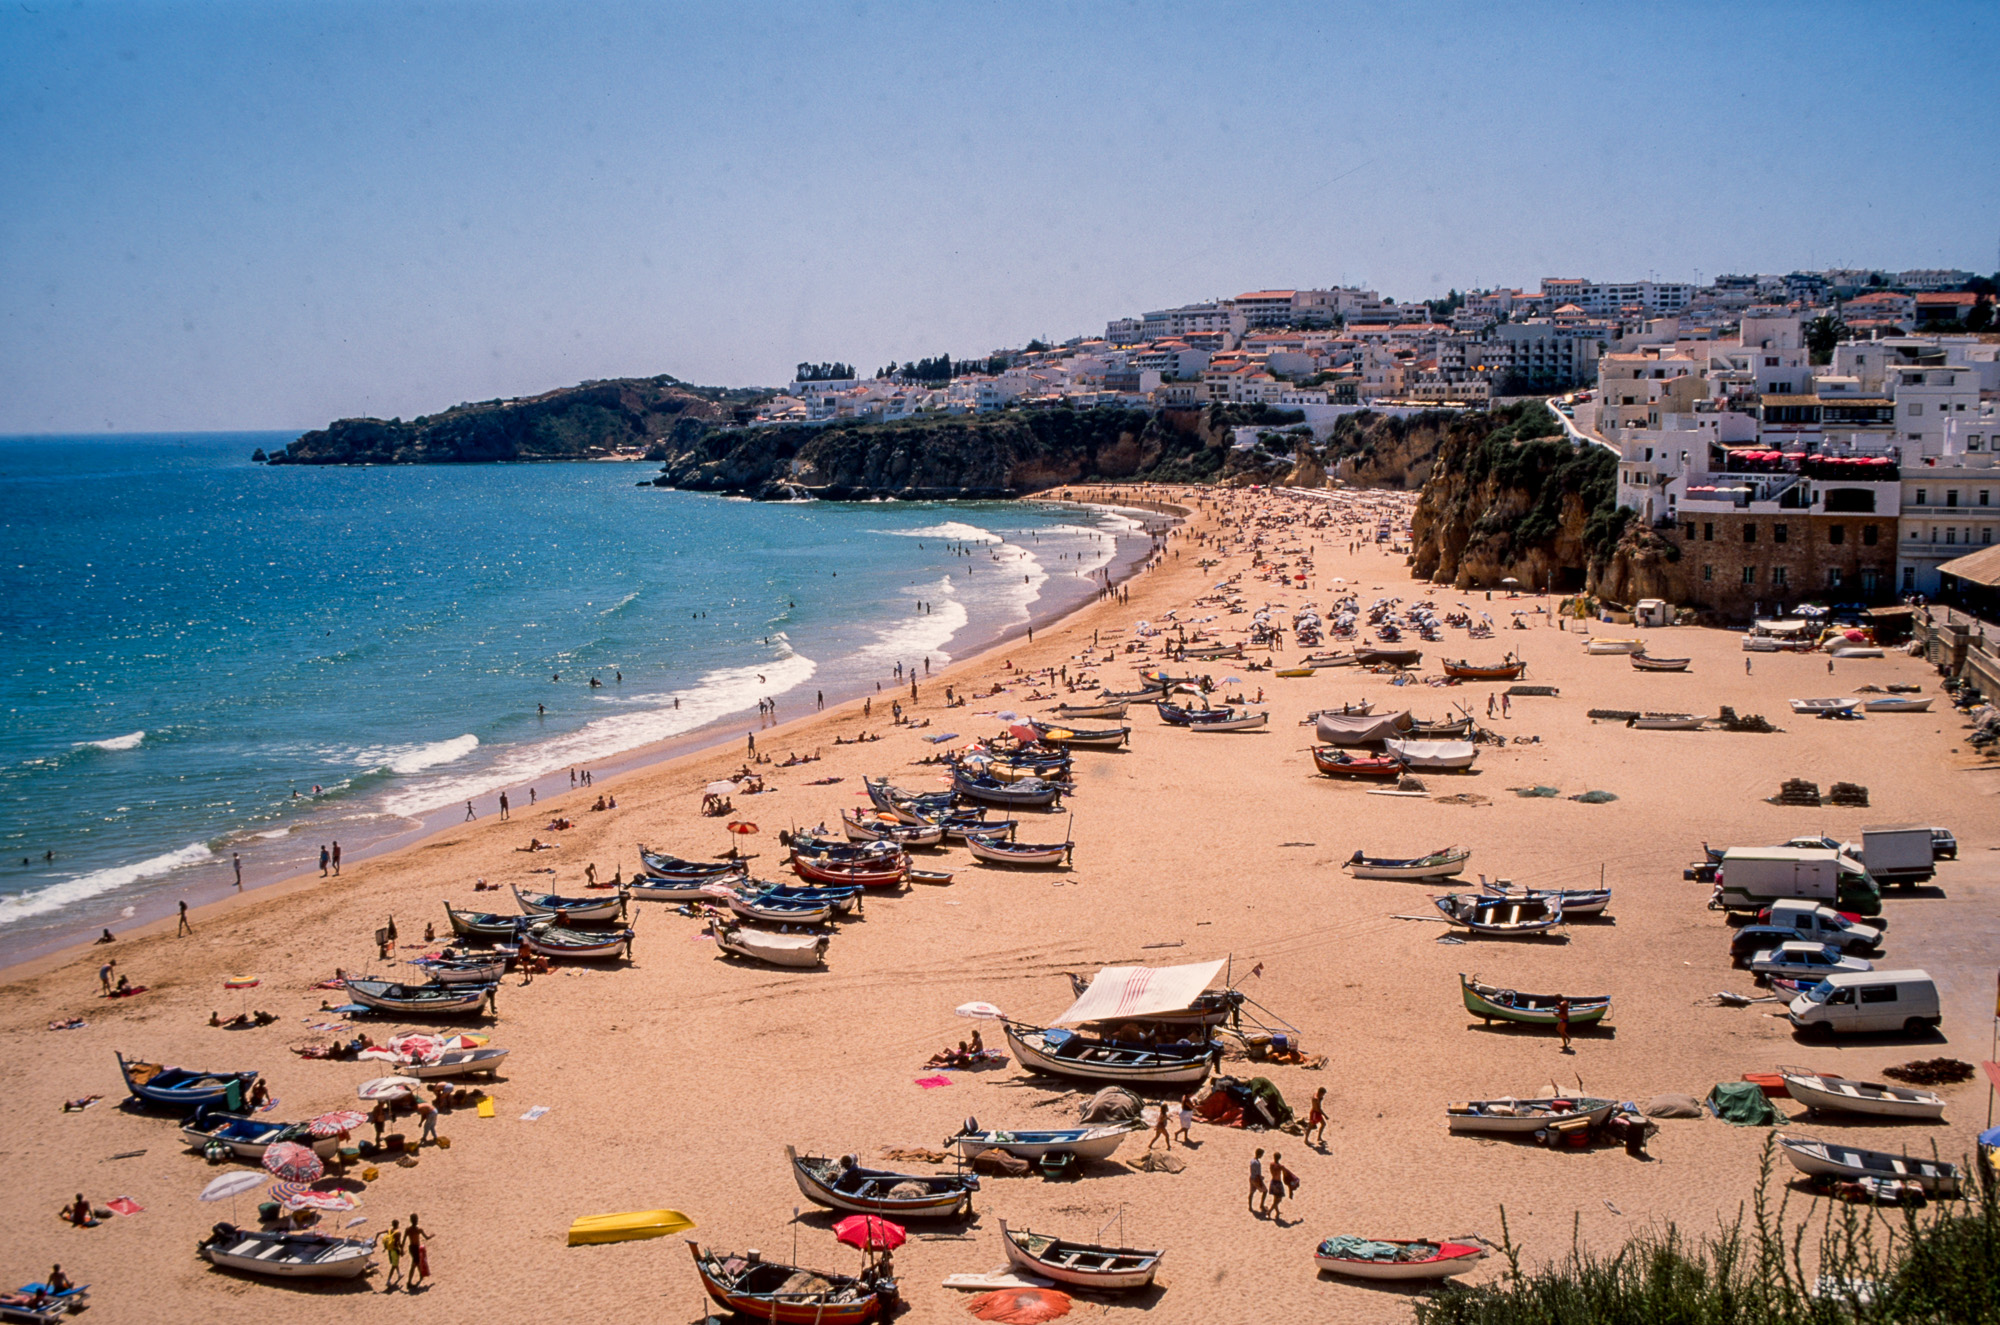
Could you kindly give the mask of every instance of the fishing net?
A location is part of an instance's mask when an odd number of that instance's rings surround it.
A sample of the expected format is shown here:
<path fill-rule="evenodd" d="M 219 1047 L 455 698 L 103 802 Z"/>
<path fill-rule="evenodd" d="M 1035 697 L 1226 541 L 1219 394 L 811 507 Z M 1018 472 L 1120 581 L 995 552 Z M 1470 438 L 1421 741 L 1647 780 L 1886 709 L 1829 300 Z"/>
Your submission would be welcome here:
<path fill-rule="evenodd" d="M 1554 798 L 1560 794 L 1558 788 L 1541 785 L 1527 787 L 1518 787 L 1512 789 L 1518 797 L 1527 798 Z"/>
<path fill-rule="evenodd" d="M 1617 795 L 1608 791 L 1598 790 L 1592 790 L 1569 798 L 1574 801 L 1589 804 L 1598 804 L 1612 802 L 1619 799 Z"/>

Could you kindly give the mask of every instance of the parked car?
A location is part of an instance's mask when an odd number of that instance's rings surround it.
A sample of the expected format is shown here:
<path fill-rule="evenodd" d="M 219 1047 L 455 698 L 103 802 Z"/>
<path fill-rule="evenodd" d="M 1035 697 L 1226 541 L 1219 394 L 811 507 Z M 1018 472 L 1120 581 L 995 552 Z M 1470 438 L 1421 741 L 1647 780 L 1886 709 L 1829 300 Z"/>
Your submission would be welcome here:
<path fill-rule="evenodd" d="M 1777 948 L 1785 943 L 1801 939 L 1801 935 L 1792 928 L 1764 923 L 1743 926 L 1733 934 L 1730 944 L 1730 954 L 1732 961 L 1739 965 L 1745 964 L 1761 952 Z"/>
<path fill-rule="evenodd" d="M 1842 954 L 1838 949 L 1822 943 L 1794 940 L 1757 952 L 1748 965 L 1753 974 L 1767 978 L 1773 976 L 1822 979 L 1834 974 L 1868 972 L 1874 970 L 1872 962 Z"/>
<path fill-rule="evenodd" d="M 1932 827 L 1931 832 L 1933 860 L 1956 860 L 1958 852 L 1958 845 L 1952 831 L 1941 827 Z"/>

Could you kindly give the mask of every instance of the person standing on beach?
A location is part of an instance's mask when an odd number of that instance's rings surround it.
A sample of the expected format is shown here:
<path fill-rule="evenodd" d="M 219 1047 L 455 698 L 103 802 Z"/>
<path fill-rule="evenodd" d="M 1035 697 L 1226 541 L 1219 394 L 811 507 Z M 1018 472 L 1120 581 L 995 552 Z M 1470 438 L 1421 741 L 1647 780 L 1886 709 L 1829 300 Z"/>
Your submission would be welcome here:
<path fill-rule="evenodd" d="M 1270 1199 L 1269 1212 L 1274 1221 L 1279 1219 L 1282 1201 L 1288 1193 L 1290 1173 L 1281 1163 L 1281 1154 L 1273 1152 L 1270 1169 L 1269 1193 Z"/>
<path fill-rule="evenodd" d="M 472 801 L 468 800 L 466 804 L 466 821 L 473 821 L 476 817 Z"/>
<path fill-rule="evenodd" d="M 117 964 L 116 959 L 112 959 L 100 967 L 99 973 L 103 996 L 109 997 L 112 990 L 111 976 Z"/>
<path fill-rule="evenodd" d="M 1322 1086 L 1317 1089 L 1309 1108 L 1307 1125 L 1301 1137 L 1309 1144 L 1315 1144 L 1323 1151 L 1325 1147 L 1325 1129 L 1327 1120 L 1324 1108 L 1326 1088 Z M 1316 1129 L 1319 1134 L 1317 1144 L 1311 1140 Z"/>
<path fill-rule="evenodd" d="M 816 691 L 816 711 L 823 711 L 824 707 L 824 698 L 823 691 Z"/>
<path fill-rule="evenodd" d="M 417 1214 L 413 1213 L 410 1217 L 406 1238 L 410 1249 L 412 1264 L 411 1270 L 406 1286 L 409 1291 L 414 1291 L 419 1281 L 430 1278 L 426 1243 L 432 1240 L 432 1235 L 427 1231 L 420 1229 Z"/>
<path fill-rule="evenodd" d="M 1170 1109 L 1163 1101 L 1157 1108 L 1157 1114 L 1153 1131 L 1147 1148 L 1150 1153 L 1156 1143 L 1164 1141 L 1170 1154 L 1172 1147 L 1172 1140 L 1169 1131 Z"/>
<path fill-rule="evenodd" d="M 320 851 L 320 868 L 322 877 L 327 877 L 330 863 L 330 855 L 327 847 L 323 844 Z"/>
<path fill-rule="evenodd" d="M 530 800 L 531 808 L 537 803 L 537 792 L 535 788 L 530 786 Z"/>
<path fill-rule="evenodd" d="M 1558 997 L 1554 1008 L 1557 1030 L 1561 1040 L 1561 1053 L 1572 1053 L 1571 1042 L 1570 1015 L 1571 1007 L 1567 997 Z"/>
<path fill-rule="evenodd" d="M 388 1269 L 384 1283 L 384 1292 L 395 1291 L 398 1277 L 401 1273 L 401 1262 L 403 1246 L 403 1237 L 400 1227 L 400 1220 L 392 1219 L 390 1228 L 377 1235 L 388 1261 Z"/>
<path fill-rule="evenodd" d="M 331 845 L 331 861 L 333 876 L 338 877 L 341 872 L 341 848 L 336 839 Z"/>
<path fill-rule="evenodd" d="M 747 751 L 749 754 L 754 756 L 756 752 L 754 733 L 746 733 Z"/>
<path fill-rule="evenodd" d="M 1183 1094 L 1178 1107 L 1179 1136 L 1184 1146 L 1191 1146 L 1191 1127 L 1195 1117 L 1191 1095 Z"/>
<path fill-rule="evenodd" d="M 499 795 L 498 802 L 499 817 L 502 822 L 510 819 L 510 809 L 509 800 L 506 792 L 502 791 Z"/>
<path fill-rule="evenodd" d="M 184 935 L 192 936 L 193 932 L 188 919 L 188 904 L 184 898 L 179 900 L 178 909 L 178 925 L 176 937 Z"/>
<path fill-rule="evenodd" d="M 1752 674 L 1752 659 L 1746 656 L 1745 659 L 1745 672 L 1747 677 Z"/>
<path fill-rule="evenodd" d="M 240 853 L 232 852 L 235 881 L 235 885 L 238 891 L 241 891 L 243 883 Z"/>
<path fill-rule="evenodd" d="M 1262 1217 L 1268 1196 L 1265 1181 L 1263 1160 L 1264 1150 L 1257 1147 L 1250 1165 L 1250 1190 L 1249 1209 L 1255 1215 Z"/>

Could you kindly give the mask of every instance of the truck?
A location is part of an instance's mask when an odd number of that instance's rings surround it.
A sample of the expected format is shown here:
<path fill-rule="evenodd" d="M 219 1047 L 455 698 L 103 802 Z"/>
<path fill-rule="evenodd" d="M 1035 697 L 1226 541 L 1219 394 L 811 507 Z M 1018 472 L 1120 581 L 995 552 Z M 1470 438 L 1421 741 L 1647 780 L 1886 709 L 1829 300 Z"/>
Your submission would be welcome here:
<path fill-rule="evenodd" d="M 1897 886 L 1909 887 L 1929 881 L 1936 874 L 1933 849 L 1934 829 L 1928 825 L 1883 825 L 1863 828 L 1858 858 L 1878 887 Z M 1847 853 L 1854 854 L 1851 843 Z"/>
<path fill-rule="evenodd" d="M 1755 912 L 1779 901 L 1796 898 L 1812 899 L 1861 916 L 1879 915 L 1881 907 L 1879 889 L 1861 864 L 1837 849 L 1818 847 L 1733 847 L 1726 850 L 1716 872 L 1714 892 L 1708 905 L 1712 909 Z"/>

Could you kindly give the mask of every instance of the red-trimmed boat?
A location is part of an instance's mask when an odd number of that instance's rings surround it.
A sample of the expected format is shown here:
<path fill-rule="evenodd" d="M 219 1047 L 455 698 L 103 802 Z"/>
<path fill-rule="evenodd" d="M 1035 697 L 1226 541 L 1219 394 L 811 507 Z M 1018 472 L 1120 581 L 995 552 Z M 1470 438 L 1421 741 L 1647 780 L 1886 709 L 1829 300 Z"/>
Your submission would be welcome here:
<path fill-rule="evenodd" d="M 1339 747 L 1328 746 L 1324 747 L 1314 746 L 1312 750 L 1313 759 L 1319 772 L 1328 776 L 1367 779 L 1392 779 L 1401 775 L 1406 766 L 1399 760 L 1389 755 L 1374 755 L 1358 757 Z"/>
<path fill-rule="evenodd" d="M 1518 679 L 1524 672 L 1526 667 L 1525 661 L 1513 660 L 1497 664 L 1474 664 L 1464 660 L 1447 660 L 1442 661 L 1442 668 L 1447 676 L 1467 680 L 1485 680 L 1494 681 Z"/>
<path fill-rule="evenodd" d="M 906 880 L 907 864 L 900 862 L 886 865 L 878 862 L 847 864 L 814 859 L 795 854 L 792 863 L 794 871 L 802 878 L 815 883 L 853 885 L 872 888 L 891 888 L 901 886 Z"/>
<path fill-rule="evenodd" d="M 752 1253 L 737 1255 L 704 1250 L 694 1239 L 687 1241 L 705 1290 L 719 1306 L 744 1318 L 781 1325 L 857 1325 L 877 1318 L 896 1292 L 893 1280 L 826 1273 L 761 1260 Z"/>

